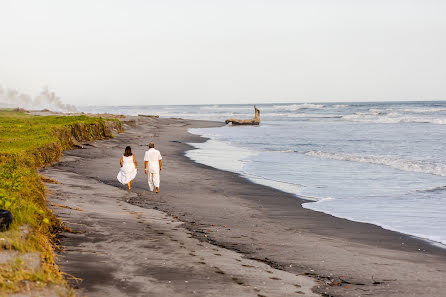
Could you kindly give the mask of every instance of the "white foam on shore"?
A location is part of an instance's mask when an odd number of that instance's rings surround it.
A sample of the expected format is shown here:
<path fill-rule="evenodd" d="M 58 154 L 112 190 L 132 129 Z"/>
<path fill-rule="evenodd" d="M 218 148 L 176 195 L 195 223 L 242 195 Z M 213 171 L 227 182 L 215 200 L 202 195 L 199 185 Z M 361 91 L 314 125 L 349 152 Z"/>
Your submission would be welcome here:
<path fill-rule="evenodd" d="M 244 159 L 257 154 L 256 152 L 245 148 L 238 148 L 223 142 L 214 140 L 208 140 L 203 143 L 188 143 L 192 146 L 197 149 L 188 151 L 184 154 L 193 161 L 223 170 L 241 174 L 243 169 Z"/>
<path fill-rule="evenodd" d="M 224 142 L 210 139 L 203 143 L 188 143 L 196 149 L 190 150 L 185 152 L 185 155 L 193 161 L 199 163 L 219 169 L 239 174 L 244 177 L 257 184 L 263 185 L 275 188 L 288 193 L 297 195 L 303 187 L 302 185 L 293 184 L 269 179 L 251 174 L 249 174 L 243 170 L 244 165 L 249 162 L 247 159 L 260 153 L 260 152 L 239 147 L 234 146 Z M 317 198 L 304 196 L 303 199 L 316 201 Z"/>

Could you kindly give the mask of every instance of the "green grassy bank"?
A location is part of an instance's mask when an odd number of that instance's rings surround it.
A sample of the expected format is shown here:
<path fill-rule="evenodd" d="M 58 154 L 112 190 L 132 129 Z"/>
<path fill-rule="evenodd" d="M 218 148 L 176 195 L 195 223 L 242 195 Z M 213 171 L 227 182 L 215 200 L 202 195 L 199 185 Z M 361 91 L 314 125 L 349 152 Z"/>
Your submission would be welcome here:
<path fill-rule="evenodd" d="M 9 110 L 0 110 L 0 209 L 6 209 L 12 212 L 14 219 L 9 231 L 0 232 L 0 253 L 18 255 L 11 260 L 0 264 L 0 296 L 15 292 L 42 288 L 54 285 L 65 286 L 65 281 L 62 274 L 54 261 L 55 235 L 60 230 L 64 228 L 61 223 L 52 213 L 46 204 L 45 188 L 37 169 L 58 161 L 64 150 L 72 148 L 74 142 L 88 141 L 112 137 L 111 132 L 113 128 L 121 131 L 121 124 L 119 120 L 96 118 L 85 116 L 34 116 L 21 112 Z M 29 267 L 20 255 L 40 253 L 41 264 L 39 268 Z"/>

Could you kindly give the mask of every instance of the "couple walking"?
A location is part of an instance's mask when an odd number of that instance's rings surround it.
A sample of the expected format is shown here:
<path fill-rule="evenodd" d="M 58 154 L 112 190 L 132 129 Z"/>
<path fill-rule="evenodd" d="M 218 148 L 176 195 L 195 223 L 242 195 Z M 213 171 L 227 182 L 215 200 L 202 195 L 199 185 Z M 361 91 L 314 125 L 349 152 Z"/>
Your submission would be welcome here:
<path fill-rule="evenodd" d="M 162 169 L 162 157 L 159 151 L 155 149 L 155 145 L 151 142 L 149 145 L 149 150 L 145 152 L 144 158 L 145 170 L 145 174 L 148 175 L 148 182 L 149 188 L 153 193 L 154 187 L 157 194 L 159 193 L 160 179 L 160 172 Z M 133 154 L 130 146 L 125 147 L 124 155 L 121 157 L 120 162 L 121 167 L 117 177 L 118 181 L 123 184 L 127 184 L 130 191 L 134 178 L 136 177 L 138 165 L 135 157 Z"/>

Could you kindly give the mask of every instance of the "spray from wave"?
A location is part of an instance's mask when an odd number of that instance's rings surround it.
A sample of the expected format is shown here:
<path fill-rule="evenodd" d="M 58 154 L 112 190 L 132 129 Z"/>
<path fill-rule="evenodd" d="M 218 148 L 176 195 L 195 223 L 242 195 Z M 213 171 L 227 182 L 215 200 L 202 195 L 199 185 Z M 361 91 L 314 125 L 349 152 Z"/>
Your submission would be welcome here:
<path fill-rule="evenodd" d="M 4 88 L 0 85 L 0 106 L 5 107 L 16 107 L 28 109 L 50 109 L 55 111 L 68 112 L 77 112 L 77 108 L 73 105 L 68 104 L 64 104 L 60 98 L 46 86 L 42 90 L 39 95 L 35 96 L 34 99 L 30 96 L 26 94 L 21 93 L 14 89 Z"/>

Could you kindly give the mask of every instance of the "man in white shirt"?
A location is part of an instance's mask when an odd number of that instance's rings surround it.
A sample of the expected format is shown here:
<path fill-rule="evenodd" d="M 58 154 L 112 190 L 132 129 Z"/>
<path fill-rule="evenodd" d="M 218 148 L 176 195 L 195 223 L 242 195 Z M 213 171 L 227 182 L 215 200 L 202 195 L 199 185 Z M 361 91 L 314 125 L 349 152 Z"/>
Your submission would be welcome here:
<path fill-rule="evenodd" d="M 144 158 L 145 168 L 145 174 L 148 174 L 148 182 L 149 188 L 152 193 L 155 186 L 156 193 L 159 193 L 160 179 L 160 172 L 162 169 L 162 157 L 159 151 L 155 149 L 154 143 L 150 142 L 149 145 L 149 150 L 145 152 Z"/>

